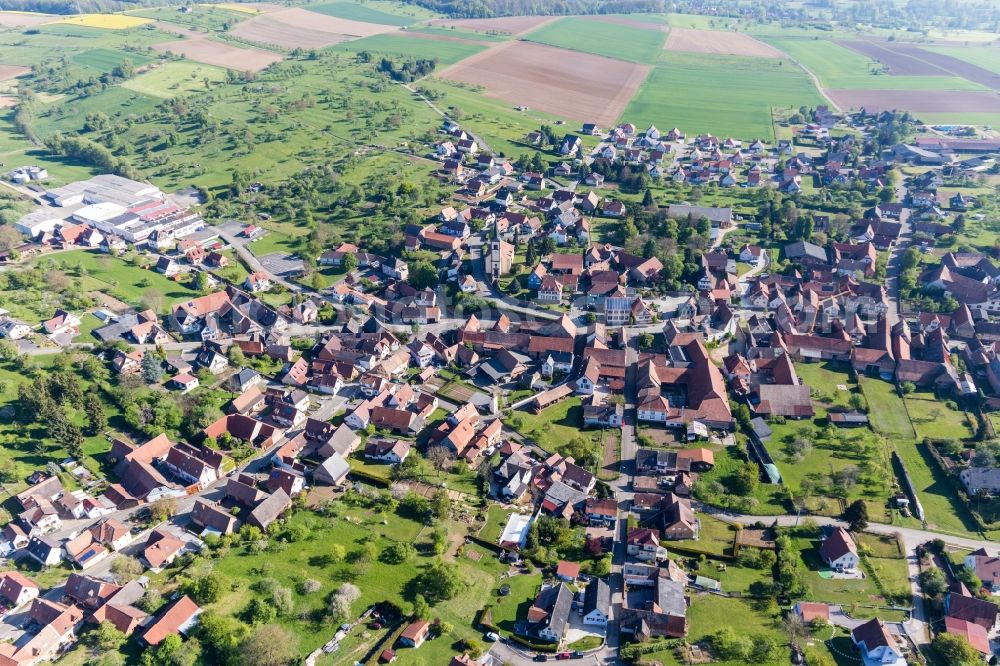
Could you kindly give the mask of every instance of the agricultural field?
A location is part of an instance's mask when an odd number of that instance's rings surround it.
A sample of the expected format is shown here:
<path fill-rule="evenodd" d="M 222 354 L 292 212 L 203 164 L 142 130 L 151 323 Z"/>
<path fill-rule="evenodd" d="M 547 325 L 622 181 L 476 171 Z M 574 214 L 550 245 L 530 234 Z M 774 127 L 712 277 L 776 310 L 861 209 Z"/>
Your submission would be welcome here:
<path fill-rule="evenodd" d="M 934 44 L 920 47 L 926 52 L 939 54 L 964 61 L 975 66 L 1000 75 L 1000 49 L 990 46 L 946 46 Z"/>
<path fill-rule="evenodd" d="M 783 65 L 780 60 L 666 52 L 619 118 L 643 127 L 650 125 L 684 127 L 689 134 L 709 132 L 723 136 L 739 136 L 745 139 L 760 138 L 766 141 L 774 138 L 772 108 L 808 106 L 824 103 L 811 82 L 799 69 Z"/>
<path fill-rule="evenodd" d="M 395 26 L 409 26 L 424 19 L 432 17 L 433 14 L 417 6 L 398 2 L 367 2 L 363 3 L 344 1 L 307 5 L 306 8 L 310 11 L 333 17 L 354 21 Z"/>
<path fill-rule="evenodd" d="M 422 26 L 418 27 L 411 27 L 406 30 L 406 35 L 413 36 L 425 35 L 429 37 L 436 37 L 447 40 L 451 39 L 478 42 L 487 42 L 491 43 L 505 41 L 510 38 L 509 36 L 454 28 L 430 26 Z"/>
<path fill-rule="evenodd" d="M 246 40 L 285 49 L 306 48 L 322 48 L 354 38 L 366 37 L 384 32 L 396 30 L 396 26 L 362 22 L 340 18 L 298 8 L 290 8 L 257 16 L 243 21 L 230 30 L 231 34 Z"/>
<path fill-rule="evenodd" d="M 0 27 L 5 28 L 15 28 L 28 27 L 46 23 L 57 19 L 58 16 L 31 12 L 11 11 L 0 11 Z"/>
<path fill-rule="evenodd" d="M 338 49 L 353 52 L 367 51 L 373 54 L 382 54 L 392 57 L 425 58 L 429 59 L 438 58 L 441 67 L 454 64 L 484 50 L 485 46 L 468 42 L 450 40 L 435 37 L 423 38 L 411 31 L 401 33 L 381 34 L 348 42 L 337 47 Z"/>
<path fill-rule="evenodd" d="M 931 75 L 909 76 L 897 76 L 881 73 L 881 66 L 870 58 L 854 50 L 828 40 L 765 36 L 763 40 L 791 56 L 815 75 L 825 89 L 848 90 L 862 89 L 923 91 L 930 90 L 982 90 L 981 86 L 956 76 Z"/>
<path fill-rule="evenodd" d="M 555 19 L 544 16 L 510 16 L 506 17 L 475 19 L 435 19 L 428 22 L 429 26 L 444 27 L 449 28 L 453 27 L 463 30 L 518 36 L 523 35 Z"/>
<path fill-rule="evenodd" d="M 638 63 L 651 64 L 657 60 L 664 43 L 665 33 L 657 29 L 638 28 L 613 22 L 573 17 L 550 22 L 523 37 L 529 41 Z"/>
<path fill-rule="evenodd" d="M 102 48 L 97 48 L 78 53 L 71 58 L 74 63 L 102 72 L 109 72 L 129 61 L 134 67 L 139 68 L 153 61 L 153 57 L 144 53 L 128 52 Z"/>
<path fill-rule="evenodd" d="M 150 22 L 150 20 L 142 17 L 131 16 L 122 14 L 83 14 L 85 15 L 75 16 L 58 20 L 54 23 L 93 28 L 116 30 L 124 30 L 144 25 Z"/>
<path fill-rule="evenodd" d="M 566 50 L 540 44 L 521 42 L 508 42 L 489 49 L 437 73 L 440 78 L 484 87 L 486 96 L 501 99 L 515 106 L 525 106 L 582 122 L 595 122 L 605 126 L 615 122 L 646 76 L 648 67 L 585 53 Z"/>
<path fill-rule="evenodd" d="M 258 12 L 249 8 L 245 6 L 239 11 L 234 8 L 217 5 L 199 5 L 190 13 L 180 12 L 175 6 L 148 8 L 130 11 L 129 15 L 152 19 L 158 22 L 167 22 L 205 31 L 214 30 L 222 31 Z"/>
<path fill-rule="evenodd" d="M 211 39 L 206 35 L 194 33 L 183 39 L 166 41 L 157 44 L 153 47 L 162 53 L 178 55 L 198 62 L 241 71 L 257 72 L 283 59 L 281 55 L 263 49 L 252 47 L 238 47 L 231 44 Z"/>
<path fill-rule="evenodd" d="M 774 47 L 743 33 L 723 31 L 703 30 L 697 30 L 675 27 L 671 31 L 664 48 L 673 51 L 751 57 L 774 58 L 781 58 L 785 55 Z"/>

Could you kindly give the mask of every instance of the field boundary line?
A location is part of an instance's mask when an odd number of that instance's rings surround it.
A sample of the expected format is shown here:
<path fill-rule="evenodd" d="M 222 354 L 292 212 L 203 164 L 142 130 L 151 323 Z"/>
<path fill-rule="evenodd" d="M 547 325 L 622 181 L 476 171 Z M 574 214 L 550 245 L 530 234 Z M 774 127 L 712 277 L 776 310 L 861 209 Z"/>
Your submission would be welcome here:
<path fill-rule="evenodd" d="M 821 96 L 825 99 L 835 112 L 842 112 L 841 108 L 827 93 L 825 88 L 821 85 L 821 81 L 813 72 L 797 59 L 793 57 L 785 51 L 782 51 L 790 60 L 811 78 L 815 87 Z"/>

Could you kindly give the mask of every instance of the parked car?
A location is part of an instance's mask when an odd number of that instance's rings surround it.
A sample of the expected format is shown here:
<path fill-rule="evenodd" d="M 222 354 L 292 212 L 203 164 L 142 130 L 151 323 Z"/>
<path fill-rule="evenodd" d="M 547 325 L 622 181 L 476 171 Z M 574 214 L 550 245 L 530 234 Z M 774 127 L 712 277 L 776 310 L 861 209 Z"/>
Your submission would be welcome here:
<path fill-rule="evenodd" d="M 546 655 L 542 654 L 536 654 L 534 658 L 533 659 L 534 662 L 544 662 L 548 661 L 548 657 Z"/>
<path fill-rule="evenodd" d="M 556 655 L 556 659 L 559 660 L 568 660 L 572 657 L 571 656 L 569 652 L 561 652 Z"/>
<path fill-rule="evenodd" d="M 495 642 L 499 641 L 500 637 L 496 632 L 487 632 L 484 637 L 487 641 L 491 642 Z"/>

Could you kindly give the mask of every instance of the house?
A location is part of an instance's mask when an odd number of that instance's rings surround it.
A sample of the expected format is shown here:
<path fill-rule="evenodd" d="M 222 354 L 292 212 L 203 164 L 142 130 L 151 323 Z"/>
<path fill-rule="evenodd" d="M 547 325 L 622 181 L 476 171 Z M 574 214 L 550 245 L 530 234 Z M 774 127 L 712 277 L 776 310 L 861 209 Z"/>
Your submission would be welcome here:
<path fill-rule="evenodd" d="M 963 563 L 965 567 L 975 572 L 976 576 L 981 580 L 986 587 L 994 592 L 1000 590 L 1000 558 L 988 555 L 984 548 L 980 548 L 966 556 Z"/>
<path fill-rule="evenodd" d="M 659 532 L 655 529 L 635 527 L 629 528 L 626 541 L 626 551 L 629 556 L 642 561 L 656 561 L 660 550 L 660 543 Z"/>
<path fill-rule="evenodd" d="M 171 378 L 169 383 L 183 393 L 187 393 L 198 387 L 200 383 L 197 377 L 187 374 L 180 374 Z"/>
<path fill-rule="evenodd" d="M 852 640 L 860 650 L 864 666 L 906 666 L 906 661 L 895 639 L 882 621 L 878 618 L 874 618 L 855 628 L 851 634 Z"/>
<path fill-rule="evenodd" d="M 964 637 L 972 647 L 984 655 L 988 656 L 992 656 L 992 649 L 990 645 L 989 634 L 983 627 L 975 623 L 965 620 L 949 616 L 944 617 L 945 632 Z"/>
<path fill-rule="evenodd" d="M 616 500 L 612 498 L 605 499 L 587 498 L 585 506 L 585 512 L 590 525 L 603 525 L 609 528 L 613 528 L 617 519 L 618 509 Z"/>
<path fill-rule="evenodd" d="M 419 648 L 425 641 L 428 637 L 430 632 L 430 625 L 428 621 L 424 620 L 418 620 L 408 625 L 400 635 L 399 642 L 402 645 L 414 648 Z"/>
<path fill-rule="evenodd" d="M 827 564 L 832 569 L 839 572 L 845 572 L 854 571 L 859 563 L 859 558 L 857 548 L 850 534 L 840 526 L 829 531 L 826 537 L 822 542 L 819 549 L 820 556 Z"/>
<path fill-rule="evenodd" d="M 205 531 L 223 535 L 235 532 L 239 523 L 236 517 L 213 502 L 202 499 L 197 499 L 191 511 L 192 523 Z"/>
<path fill-rule="evenodd" d="M 151 533 L 142 552 L 143 558 L 154 572 L 158 572 L 164 567 L 172 563 L 176 558 L 186 547 L 186 543 L 162 529 L 157 529 Z"/>
<path fill-rule="evenodd" d="M 0 572 L 0 611 L 0 616 L 8 614 L 21 607 L 39 596 L 39 587 L 32 581 L 19 572 L 15 571 Z"/>
<path fill-rule="evenodd" d="M 335 452 L 321 463 L 313 472 L 313 478 L 314 482 L 334 486 L 338 486 L 342 484 L 350 471 L 350 464 L 338 453 Z"/>
<path fill-rule="evenodd" d="M 948 593 L 945 598 L 944 609 L 946 616 L 970 622 L 978 625 L 988 632 L 992 632 L 997 622 L 998 616 L 998 606 L 994 603 L 971 595 L 962 587 L 959 592 L 953 591 Z"/>
<path fill-rule="evenodd" d="M 528 610 L 526 619 L 530 632 L 544 641 L 558 644 L 562 639 L 569 621 L 569 615 L 572 606 L 573 594 L 569 587 L 563 583 L 559 583 L 555 586 L 543 587 Z"/>
<path fill-rule="evenodd" d="M 580 564 L 578 563 L 562 560 L 557 563 L 555 574 L 557 579 L 567 582 L 575 582 L 578 578 L 580 574 Z"/>
<path fill-rule="evenodd" d="M 597 626 L 606 627 L 610 617 L 611 594 L 609 585 L 602 579 L 594 577 L 588 584 L 584 594 L 584 601 L 582 611 L 582 618 L 583 624 Z"/>
<path fill-rule="evenodd" d="M 398 464 L 404 461 L 410 452 L 410 446 L 407 442 L 400 440 L 393 440 L 379 439 L 370 441 L 365 448 L 364 455 L 366 459 L 375 460 L 392 464 Z"/>
<path fill-rule="evenodd" d="M 168 605 L 164 611 L 148 626 L 142 636 L 142 640 L 149 646 L 158 646 L 167 636 L 179 634 L 186 635 L 190 629 L 194 627 L 202 610 L 189 596 L 185 595 Z"/>
<path fill-rule="evenodd" d="M 829 624 L 830 618 L 830 609 L 828 604 L 812 602 L 797 602 L 793 608 L 793 612 L 805 623 L 811 623 L 815 621 L 822 621 Z"/>
<path fill-rule="evenodd" d="M 971 496 L 975 496 L 981 492 L 992 494 L 1000 492 L 1000 467 L 967 467 L 960 472 L 959 477 Z"/>
<path fill-rule="evenodd" d="M 243 286 L 251 293 L 259 293 L 269 291 L 272 287 L 272 283 L 268 274 L 262 271 L 257 271 L 248 274 Z"/>
<path fill-rule="evenodd" d="M 252 510 L 247 518 L 246 522 L 263 530 L 264 530 L 291 506 L 292 501 L 288 494 L 281 489 L 269 495 Z"/>
<path fill-rule="evenodd" d="M 44 566 L 51 566 L 60 563 L 63 558 L 63 549 L 60 542 L 52 538 L 44 536 L 32 536 L 29 541 L 26 550 L 30 556 Z"/>

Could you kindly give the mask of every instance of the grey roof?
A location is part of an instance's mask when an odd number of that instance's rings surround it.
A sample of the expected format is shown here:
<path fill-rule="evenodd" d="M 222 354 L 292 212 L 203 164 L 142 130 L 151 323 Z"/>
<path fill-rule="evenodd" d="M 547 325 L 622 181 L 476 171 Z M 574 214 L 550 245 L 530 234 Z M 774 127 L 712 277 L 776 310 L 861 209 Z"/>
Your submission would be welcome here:
<path fill-rule="evenodd" d="M 606 617 L 610 615 L 610 589 L 606 582 L 599 578 L 594 578 L 588 585 L 585 592 L 584 601 L 584 613 L 585 615 L 596 609 L 603 613 Z"/>
<path fill-rule="evenodd" d="M 566 584 L 560 583 L 557 587 L 551 588 L 540 593 L 541 599 L 536 599 L 536 605 L 540 600 L 545 608 L 550 608 L 548 617 L 542 624 L 547 627 L 557 636 L 562 636 L 568 621 L 574 595 Z"/>
<path fill-rule="evenodd" d="M 762 417 L 756 417 L 751 420 L 751 425 L 755 435 L 756 435 L 757 439 L 763 443 L 767 442 L 772 433 L 771 429 Z"/>
<path fill-rule="evenodd" d="M 339 483 L 346 475 L 350 471 L 350 467 L 347 461 L 338 453 L 334 453 L 317 467 L 314 473 L 314 479 L 318 481 L 323 481 L 335 483 Z"/>
<path fill-rule="evenodd" d="M 696 221 L 703 217 L 708 219 L 713 222 L 727 222 L 731 221 L 733 216 L 731 208 L 707 207 L 682 204 L 671 204 L 668 208 L 668 216 L 673 217 L 684 217 L 693 216 Z"/>
<path fill-rule="evenodd" d="M 587 496 L 587 494 L 577 490 L 557 479 L 549 488 L 546 492 L 545 498 L 556 503 L 563 505 L 569 504 L 574 505 L 585 500 Z"/>
<path fill-rule="evenodd" d="M 284 490 L 279 489 L 263 500 L 250 514 L 249 521 L 262 529 L 264 529 L 281 515 L 291 504 L 291 500 Z"/>
<path fill-rule="evenodd" d="M 668 578 L 661 577 L 657 579 L 657 604 L 664 614 L 684 617 L 686 614 L 687 606 L 684 595 L 684 585 Z"/>
<path fill-rule="evenodd" d="M 803 258 L 810 258 L 819 261 L 824 262 L 828 261 L 826 250 L 818 245 L 804 241 L 798 241 L 784 246 L 785 257 L 792 260 Z"/>

